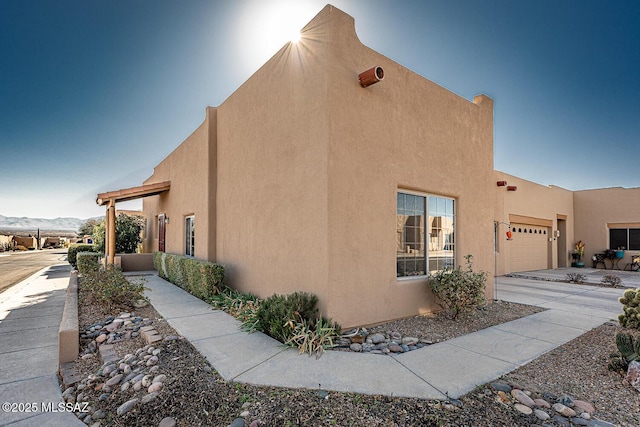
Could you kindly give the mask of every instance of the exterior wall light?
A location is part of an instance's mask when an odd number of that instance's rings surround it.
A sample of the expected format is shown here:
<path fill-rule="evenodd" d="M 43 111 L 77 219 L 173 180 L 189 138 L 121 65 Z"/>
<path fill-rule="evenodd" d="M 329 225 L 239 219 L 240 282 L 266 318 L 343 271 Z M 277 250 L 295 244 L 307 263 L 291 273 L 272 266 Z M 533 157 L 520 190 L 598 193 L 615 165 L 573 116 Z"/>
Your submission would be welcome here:
<path fill-rule="evenodd" d="M 517 186 L 507 186 L 507 191 L 517 191 Z"/>
<path fill-rule="evenodd" d="M 364 88 L 383 80 L 384 76 L 384 70 L 379 66 L 375 66 L 359 74 L 359 79 L 360 85 Z"/>
<path fill-rule="evenodd" d="M 507 185 L 507 181 L 497 181 L 497 186 L 499 187 L 503 187 Z"/>

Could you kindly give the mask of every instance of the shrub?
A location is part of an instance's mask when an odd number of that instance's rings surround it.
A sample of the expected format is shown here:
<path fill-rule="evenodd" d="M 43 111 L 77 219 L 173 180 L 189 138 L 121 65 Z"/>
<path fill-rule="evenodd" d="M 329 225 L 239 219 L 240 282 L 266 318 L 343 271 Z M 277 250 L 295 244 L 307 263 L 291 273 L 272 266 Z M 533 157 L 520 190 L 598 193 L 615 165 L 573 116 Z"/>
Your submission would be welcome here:
<path fill-rule="evenodd" d="M 333 340 L 339 336 L 339 326 L 329 320 L 322 318 L 316 320 L 314 328 L 310 322 L 298 315 L 298 322 L 290 321 L 285 325 L 291 329 L 289 338 L 284 344 L 299 348 L 299 354 L 306 353 L 312 354 L 316 352 L 316 359 L 320 357 L 325 350 L 336 346 Z"/>
<path fill-rule="evenodd" d="M 81 274 L 85 274 L 91 271 L 95 271 L 100 267 L 99 260 L 100 254 L 96 252 L 80 252 L 76 254 L 77 264 L 77 269 Z"/>
<path fill-rule="evenodd" d="M 278 340 L 285 343 L 289 340 L 292 335 L 292 331 L 288 324 L 291 321 L 296 322 L 299 317 L 307 321 L 314 321 L 314 327 L 318 312 L 317 305 L 318 299 L 315 295 L 303 292 L 296 292 L 289 295 L 281 295 L 275 294 L 264 300 L 261 304 L 256 313 L 257 329 Z"/>
<path fill-rule="evenodd" d="M 579 273 L 568 273 L 566 276 L 569 283 L 581 284 L 585 282 L 587 278 L 583 275 Z"/>
<path fill-rule="evenodd" d="M 623 305 L 623 313 L 618 315 L 618 320 L 621 326 L 632 329 L 640 329 L 640 288 L 634 289 L 628 289 L 624 291 L 623 296 L 619 298 L 619 302 Z"/>
<path fill-rule="evenodd" d="M 614 274 L 607 274 L 602 278 L 601 283 L 604 285 L 612 287 L 618 287 L 621 285 L 622 281 L 620 277 Z"/>
<path fill-rule="evenodd" d="M 202 300 L 207 301 L 220 292 L 223 287 L 224 275 L 224 265 L 202 261 L 188 257 L 163 253 L 161 252 L 155 252 L 153 257 L 154 263 L 154 267 L 158 272 L 160 277 L 184 289 Z"/>
<path fill-rule="evenodd" d="M 93 245 L 85 244 L 76 244 L 70 246 L 68 250 L 67 259 L 70 264 L 75 268 L 77 268 L 77 254 L 80 252 L 93 252 Z"/>
<path fill-rule="evenodd" d="M 241 329 L 250 333 L 260 331 L 265 333 L 287 345 L 299 348 L 300 353 L 316 353 L 316 357 L 320 357 L 325 350 L 335 346 L 334 341 L 340 336 L 340 325 L 324 318 L 317 318 L 317 306 L 318 298 L 314 295 L 302 292 L 297 292 L 288 296 L 280 295 L 273 295 L 264 301 L 253 295 L 243 293 L 225 286 L 219 293 L 211 297 L 209 301 L 214 308 L 221 309 L 230 314 L 242 322 Z"/>
<path fill-rule="evenodd" d="M 144 295 L 144 286 L 142 281 L 129 281 L 119 269 L 112 267 L 105 269 L 99 269 L 89 272 L 83 276 L 80 282 L 80 288 L 87 291 L 88 297 L 93 302 L 106 306 L 109 310 L 119 308 L 126 307 L 130 308 L 135 306 L 138 301 L 147 299 Z"/>
<path fill-rule="evenodd" d="M 228 287 L 224 287 L 219 293 L 211 298 L 210 302 L 214 308 L 223 310 L 242 322 L 241 329 L 251 333 L 256 331 L 258 325 L 257 316 L 257 312 L 261 302 L 259 298 L 250 294 L 245 294 Z"/>
<path fill-rule="evenodd" d="M 466 255 L 467 269 L 465 272 L 460 266 L 454 269 L 449 268 L 438 272 L 429 279 L 430 288 L 442 303 L 441 306 L 448 311 L 453 319 L 457 319 L 461 312 L 470 308 L 475 307 L 485 302 L 484 292 L 486 284 L 487 272 L 474 272 L 472 269 L 472 255 Z"/>

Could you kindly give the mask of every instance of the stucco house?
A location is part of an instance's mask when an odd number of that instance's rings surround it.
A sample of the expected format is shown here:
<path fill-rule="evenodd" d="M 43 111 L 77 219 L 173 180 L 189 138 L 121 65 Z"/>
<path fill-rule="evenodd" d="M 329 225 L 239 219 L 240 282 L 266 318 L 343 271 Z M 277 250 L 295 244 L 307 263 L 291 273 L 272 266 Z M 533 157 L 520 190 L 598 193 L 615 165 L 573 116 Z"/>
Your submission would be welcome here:
<path fill-rule="evenodd" d="M 467 101 L 362 44 L 357 37 L 353 18 L 329 4 L 302 31 L 301 41 L 286 45 L 218 107 L 207 107 L 204 122 L 154 169 L 142 186 L 99 195 L 98 203 L 114 210 L 117 201 L 143 197 L 143 213 L 147 220 L 144 252 L 164 251 L 222 263 L 226 266 L 228 285 L 264 298 L 274 293 L 311 292 L 319 297 L 322 312 L 347 327 L 372 324 L 440 309 L 427 285 L 428 273 L 463 263 L 465 254 L 474 255 L 474 269 L 489 272 L 486 295 L 492 298 L 494 274 L 567 266 L 575 239 L 587 240 L 588 255 L 608 247 L 608 228 L 615 227 L 640 230 L 640 189 L 608 189 L 578 192 L 535 184 L 493 169 L 493 100 L 483 94 Z M 600 199 L 616 205 L 616 210 L 598 209 Z"/>

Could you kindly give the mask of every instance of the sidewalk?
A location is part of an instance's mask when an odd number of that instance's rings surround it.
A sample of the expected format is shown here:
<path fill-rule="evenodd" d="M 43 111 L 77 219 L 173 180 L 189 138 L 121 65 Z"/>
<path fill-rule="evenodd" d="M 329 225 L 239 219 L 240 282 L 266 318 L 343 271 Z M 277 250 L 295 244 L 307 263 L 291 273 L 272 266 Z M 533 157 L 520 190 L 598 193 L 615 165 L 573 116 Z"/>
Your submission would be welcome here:
<path fill-rule="evenodd" d="M 357 393 L 433 399 L 456 398 L 532 360 L 550 350 L 617 316 L 621 305 L 616 301 L 622 290 L 509 277 L 498 277 L 498 295 L 500 299 L 546 307 L 546 311 L 407 353 L 392 356 L 330 351 L 317 360 L 289 348 L 261 333 L 248 334 L 239 330 L 240 322 L 160 278 L 154 273 L 144 275 L 153 306 L 179 333 L 189 340 L 226 380 L 259 385 L 331 390 Z M 84 426 L 74 415 L 64 412 L 42 411 L 43 405 L 62 403 L 57 377 L 57 337 L 69 279 L 69 265 L 58 265 L 43 270 L 0 294 L 0 402 L 36 404 L 36 412 L 0 412 L 0 426 Z"/>
<path fill-rule="evenodd" d="M 66 264 L 46 268 L 8 289 L 0 294 L 0 403 L 28 404 L 27 411 L 23 407 L 15 407 L 16 412 L 7 412 L 0 410 L 0 426 L 40 427 L 45 426 L 85 426 L 73 413 L 52 411 L 62 400 L 57 377 L 58 361 L 58 331 L 64 306 L 66 289 L 69 283 L 70 266 Z"/>
<path fill-rule="evenodd" d="M 523 365 L 549 351 L 616 317 L 621 307 L 617 301 L 620 290 L 542 281 L 499 277 L 498 299 L 542 306 L 549 310 L 407 353 L 395 355 L 381 355 L 331 351 L 324 353 L 320 359 L 299 354 L 296 349 L 286 348 L 277 341 L 261 333 L 247 334 L 239 329 L 240 322 L 224 312 L 214 310 L 207 304 L 154 274 L 144 276 L 152 305 L 178 332 L 192 343 L 198 350 L 227 381 L 294 388 L 322 389 L 346 392 L 432 399 L 456 398 Z"/>

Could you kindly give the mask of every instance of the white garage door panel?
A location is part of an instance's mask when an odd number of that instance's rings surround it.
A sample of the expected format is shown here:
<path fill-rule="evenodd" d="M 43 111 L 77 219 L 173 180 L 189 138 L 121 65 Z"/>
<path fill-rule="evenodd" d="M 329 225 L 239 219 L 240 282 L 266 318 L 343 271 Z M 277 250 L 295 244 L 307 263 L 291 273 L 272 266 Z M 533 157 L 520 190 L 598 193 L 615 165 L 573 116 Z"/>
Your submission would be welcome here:
<path fill-rule="evenodd" d="M 510 242 L 511 246 L 511 272 L 518 272 L 545 269 L 548 269 L 548 243 L 549 231 L 547 227 L 536 226 L 523 224 L 512 224 L 513 236 L 513 240 Z"/>

